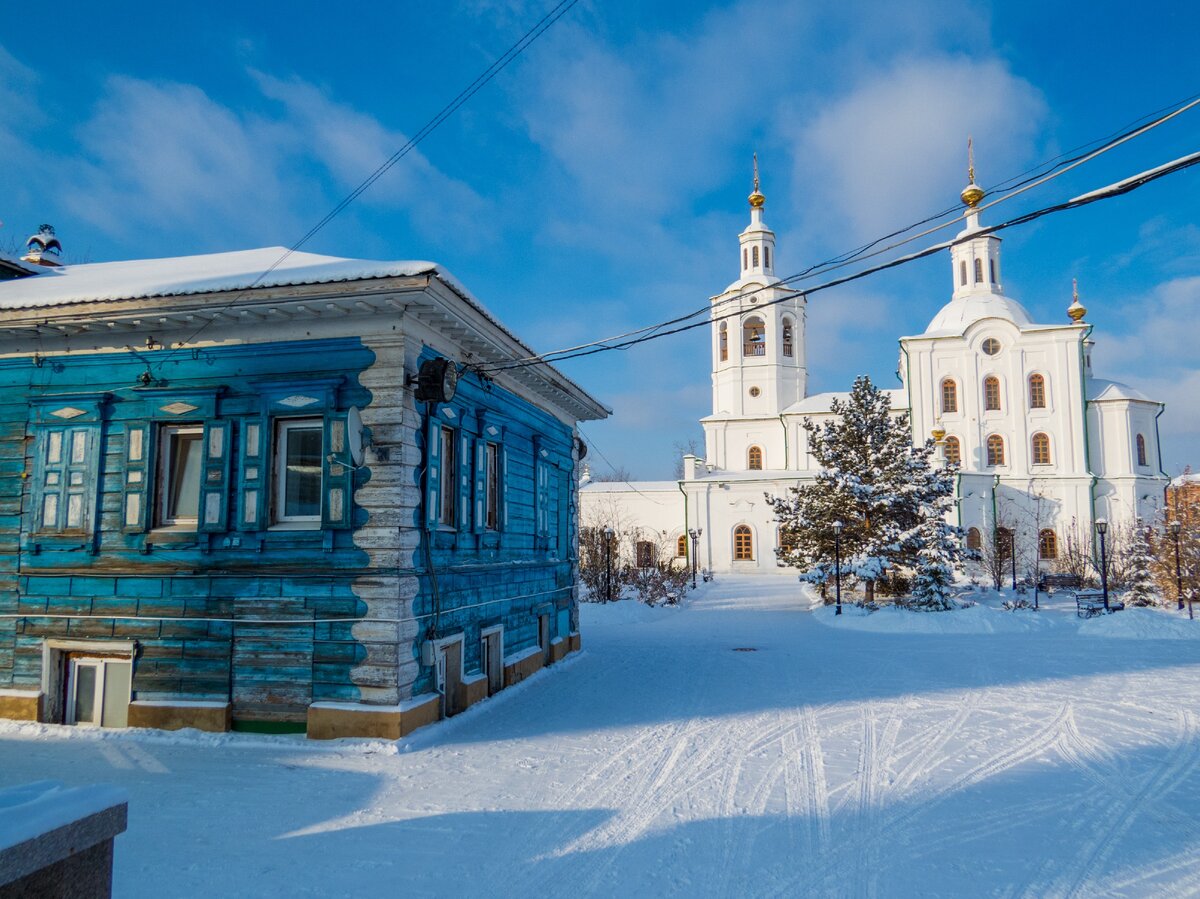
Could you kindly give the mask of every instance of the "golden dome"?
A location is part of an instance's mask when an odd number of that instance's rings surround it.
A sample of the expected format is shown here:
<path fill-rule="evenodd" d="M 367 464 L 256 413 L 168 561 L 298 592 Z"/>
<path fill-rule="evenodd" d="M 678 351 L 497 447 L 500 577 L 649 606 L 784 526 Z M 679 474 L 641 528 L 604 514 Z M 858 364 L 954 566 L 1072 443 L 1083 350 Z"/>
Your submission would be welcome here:
<path fill-rule="evenodd" d="M 760 185 L 757 158 L 757 153 L 753 154 L 753 167 L 754 175 L 753 192 L 749 195 L 748 200 L 751 207 L 757 209 L 761 209 L 765 203 L 765 197 L 760 191 Z"/>
<path fill-rule="evenodd" d="M 946 435 L 946 430 L 939 425 L 931 431 L 931 435 L 937 443 L 941 443 Z"/>
<path fill-rule="evenodd" d="M 1077 288 L 1077 281 L 1073 278 L 1073 301 L 1066 312 L 1073 322 L 1079 323 L 1083 319 L 1087 312 L 1086 308 L 1080 303 Z"/>
<path fill-rule="evenodd" d="M 971 183 L 961 192 L 960 196 L 965 205 L 971 208 L 975 208 L 985 195 L 985 193 L 978 185 Z"/>

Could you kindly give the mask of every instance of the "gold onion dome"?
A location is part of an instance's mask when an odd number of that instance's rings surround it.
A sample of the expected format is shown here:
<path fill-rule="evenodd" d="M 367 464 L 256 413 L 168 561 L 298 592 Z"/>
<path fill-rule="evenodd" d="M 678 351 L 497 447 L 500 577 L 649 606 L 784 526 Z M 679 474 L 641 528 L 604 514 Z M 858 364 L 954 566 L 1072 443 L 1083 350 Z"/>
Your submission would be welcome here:
<path fill-rule="evenodd" d="M 1087 311 L 1085 307 L 1079 301 L 1077 286 L 1077 281 L 1073 278 L 1073 300 L 1067 311 L 1068 315 L 1072 321 L 1078 323 L 1083 319 Z"/>
<path fill-rule="evenodd" d="M 751 207 L 757 209 L 761 209 L 765 203 L 765 197 L 760 191 L 760 184 L 756 152 L 753 157 L 754 177 L 754 183 L 753 192 L 749 195 L 748 200 Z"/>
<path fill-rule="evenodd" d="M 974 209 L 986 194 L 975 182 L 975 175 L 973 155 L 973 139 L 969 136 L 968 141 L 968 177 L 969 183 L 960 194 L 962 201 L 970 208 Z"/>

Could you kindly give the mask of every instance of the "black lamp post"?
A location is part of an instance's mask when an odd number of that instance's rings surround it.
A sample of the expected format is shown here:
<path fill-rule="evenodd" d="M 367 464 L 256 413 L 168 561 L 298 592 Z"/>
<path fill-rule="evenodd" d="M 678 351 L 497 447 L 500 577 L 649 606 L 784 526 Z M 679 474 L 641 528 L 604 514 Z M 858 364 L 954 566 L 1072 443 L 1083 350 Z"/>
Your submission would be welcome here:
<path fill-rule="evenodd" d="M 843 527 L 842 521 L 834 521 L 833 526 L 835 541 L 835 585 L 836 607 L 835 615 L 842 615 L 840 579 L 840 537 Z"/>
<path fill-rule="evenodd" d="M 698 541 L 703 532 L 702 528 L 688 529 L 688 534 L 691 539 L 692 551 L 692 588 L 696 589 L 697 571 Z"/>
<path fill-rule="evenodd" d="M 1183 610 L 1183 597 L 1180 546 L 1181 523 L 1177 520 L 1170 523 L 1169 528 L 1174 544 L 1175 551 L 1177 596 L 1178 610 Z M 1189 618 L 1194 618 L 1191 596 L 1189 596 L 1188 604 Z"/>
<path fill-rule="evenodd" d="M 611 551 L 611 545 L 614 532 L 611 527 L 605 527 L 603 531 L 605 539 L 605 590 L 606 602 L 612 602 Z"/>
<path fill-rule="evenodd" d="M 1015 530 L 1010 530 L 1008 536 L 1008 541 L 1011 567 L 1012 589 L 1015 594 L 1017 589 L 1017 568 L 1015 550 Z"/>
<path fill-rule="evenodd" d="M 1095 527 L 1099 536 L 1100 544 L 1101 566 L 1101 582 L 1103 597 L 1103 602 L 1106 612 L 1109 611 L 1109 602 L 1107 578 L 1107 565 L 1105 536 L 1108 528 L 1108 523 L 1106 519 L 1100 518 L 1095 521 Z"/>

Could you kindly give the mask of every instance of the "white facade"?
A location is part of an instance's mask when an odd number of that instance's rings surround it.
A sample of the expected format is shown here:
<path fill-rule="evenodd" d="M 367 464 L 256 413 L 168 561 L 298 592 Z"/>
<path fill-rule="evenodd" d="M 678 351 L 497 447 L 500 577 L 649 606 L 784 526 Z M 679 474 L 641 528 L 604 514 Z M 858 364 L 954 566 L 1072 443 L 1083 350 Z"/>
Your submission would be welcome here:
<path fill-rule="evenodd" d="M 1118 523 L 1151 518 L 1162 503 L 1166 478 L 1160 469 L 1157 419 L 1164 407 L 1130 387 L 1092 376 L 1090 326 L 1083 319 L 1086 312 L 1076 297 L 1063 324 L 1038 324 L 1003 288 L 999 237 L 981 234 L 976 206 L 983 193 L 972 185 L 964 193 L 966 226 L 950 253 L 952 293 L 923 334 L 899 338 L 901 388 L 888 391 L 897 413 L 909 413 L 916 442 L 944 431 L 943 453 L 959 463 L 957 523 L 975 540 L 1007 526 L 1038 547 L 1040 533 L 1050 531 L 1058 545 L 1069 527 L 1089 531 L 1098 517 Z M 775 236 L 762 221 L 764 202 L 756 178 L 749 226 L 739 236 L 740 277 L 712 301 L 713 412 L 700 421 L 705 431 L 706 459 L 685 458 L 684 476 L 679 482 L 591 483 L 580 491 L 583 524 L 618 507 L 624 524 L 636 523 L 664 543 L 691 529 L 700 529 L 698 565 L 717 571 L 791 571 L 776 565 L 777 526 L 763 494 L 779 495 L 816 475 L 802 422 L 829 418 L 834 393 L 807 395 L 806 300 L 775 277 Z"/>

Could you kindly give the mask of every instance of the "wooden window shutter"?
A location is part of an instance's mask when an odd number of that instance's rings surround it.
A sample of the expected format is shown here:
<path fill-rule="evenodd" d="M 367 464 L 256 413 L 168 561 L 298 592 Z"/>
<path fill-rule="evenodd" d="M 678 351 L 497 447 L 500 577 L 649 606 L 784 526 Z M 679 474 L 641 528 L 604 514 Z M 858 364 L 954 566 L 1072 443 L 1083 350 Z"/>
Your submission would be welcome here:
<path fill-rule="evenodd" d="M 130 534 L 147 531 L 150 513 L 150 498 L 149 485 L 155 457 L 154 448 L 151 444 L 152 428 L 142 424 L 129 424 L 126 429 L 126 440 L 123 501 L 122 506 L 122 529 Z"/>
<path fill-rule="evenodd" d="M 228 512 L 231 426 L 229 421 L 210 421 L 205 424 L 203 436 L 203 468 L 198 525 L 198 531 L 205 533 L 220 533 L 228 530 Z"/>
<path fill-rule="evenodd" d="M 487 440 L 483 437 L 477 437 L 474 442 L 474 502 L 473 529 L 476 534 L 484 531 L 486 526 L 487 470 Z"/>
<path fill-rule="evenodd" d="M 323 480 L 322 527 L 332 529 L 346 529 L 352 526 L 352 492 L 353 472 L 347 444 L 347 421 L 345 412 L 336 412 L 326 417 L 325 424 L 323 464 Z"/>
<path fill-rule="evenodd" d="M 508 455 L 506 446 L 502 442 L 498 448 L 499 481 L 498 512 L 498 520 L 502 531 L 508 529 Z"/>
<path fill-rule="evenodd" d="M 252 418 L 244 421 L 241 426 L 241 459 L 238 494 L 239 498 L 236 527 L 240 531 L 258 531 L 266 528 L 269 503 L 269 478 L 270 468 L 268 456 L 269 438 L 268 424 L 264 419 Z"/>
<path fill-rule="evenodd" d="M 472 439 L 466 432 L 466 427 L 462 427 L 457 431 L 458 447 L 457 460 L 459 501 L 458 502 L 458 529 L 463 530 L 470 530 L 472 526 L 472 509 L 471 494 L 473 477 L 472 472 Z"/>
<path fill-rule="evenodd" d="M 436 529 L 439 522 L 439 503 L 441 480 L 441 422 L 432 412 L 427 415 L 425 441 L 426 445 L 425 462 L 426 471 L 425 476 L 426 489 L 425 504 L 425 525 L 427 529 Z"/>

